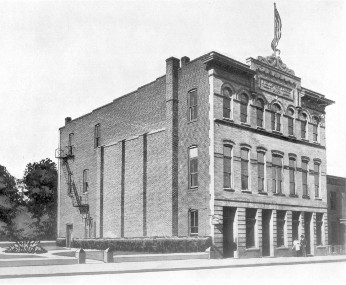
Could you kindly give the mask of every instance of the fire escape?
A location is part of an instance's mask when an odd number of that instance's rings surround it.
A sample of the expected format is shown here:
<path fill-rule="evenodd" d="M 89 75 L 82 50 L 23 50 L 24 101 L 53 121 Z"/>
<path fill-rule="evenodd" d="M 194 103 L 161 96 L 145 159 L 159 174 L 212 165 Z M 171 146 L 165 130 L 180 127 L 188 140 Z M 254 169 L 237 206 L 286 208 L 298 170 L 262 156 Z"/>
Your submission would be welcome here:
<path fill-rule="evenodd" d="M 77 207 L 78 208 L 83 220 L 90 226 L 92 221 L 89 210 L 88 195 L 80 195 L 75 183 L 73 173 L 69 165 L 69 161 L 74 159 L 74 146 L 67 146 L 65 147 L 56 149 L 56 155 L 55 153 L 56 158 L 60 159 L 62 163 L 61 168 L 64 174 L 68 187 L 68 194 L 71 198 L 73 207 Z"/>

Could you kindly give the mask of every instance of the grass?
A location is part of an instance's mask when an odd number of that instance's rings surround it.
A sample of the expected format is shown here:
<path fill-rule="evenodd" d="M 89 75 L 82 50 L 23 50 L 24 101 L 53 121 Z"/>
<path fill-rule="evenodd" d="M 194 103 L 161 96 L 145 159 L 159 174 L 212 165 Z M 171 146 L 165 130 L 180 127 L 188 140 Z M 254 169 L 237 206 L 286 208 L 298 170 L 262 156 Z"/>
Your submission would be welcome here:
<path fill-rule="evenodd" d="M 29 254 L 31 255 L 15 254 L 0 254 L 0 259 L 14 259 L 31 258 L 46 258 L 43 256 L 33 255 Z"/>

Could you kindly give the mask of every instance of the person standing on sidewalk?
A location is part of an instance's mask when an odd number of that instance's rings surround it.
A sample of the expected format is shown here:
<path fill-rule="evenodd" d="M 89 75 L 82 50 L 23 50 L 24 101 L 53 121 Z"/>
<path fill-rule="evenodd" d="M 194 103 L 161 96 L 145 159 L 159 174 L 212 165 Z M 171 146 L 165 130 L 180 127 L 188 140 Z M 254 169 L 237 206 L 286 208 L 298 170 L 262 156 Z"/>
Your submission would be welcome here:
<path fill-rule="evenodd" d="M 300 242 L 296 236 L 293 242 L 293 248 L 292 246 L 293 254 L 296 257 L 300 256 L 300 252 L 301 248 Z"/>
<path fill-rule="evenodd" d="M 300 243 L 302 256 L 305 257 L 307 256 L 306 251 L 306 245 L 307 243 L 304 235 L 301 235 Z"/>

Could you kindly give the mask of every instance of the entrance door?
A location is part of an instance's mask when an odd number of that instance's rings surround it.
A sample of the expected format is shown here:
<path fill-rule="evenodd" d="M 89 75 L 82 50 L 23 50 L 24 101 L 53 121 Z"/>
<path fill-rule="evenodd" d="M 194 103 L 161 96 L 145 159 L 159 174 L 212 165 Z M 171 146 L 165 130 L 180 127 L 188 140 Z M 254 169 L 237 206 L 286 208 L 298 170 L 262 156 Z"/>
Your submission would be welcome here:
<path fill-rule="evenodd" d="M 73 229 L 73 225 L 71 224 L 67 224 L 66 227 L 66 247 L 70 248 L 71 246 L 72 235 Z"/>
<path fill-rule="evenodd" d="M 262 256 L 270 256 L 270 223 L 272 211 L 270 210 L 262 210 Z"/>
<path fill-rule="evenodd" d="M 236 249 L 236 244 L 234 240 L 234 224 L 235 218 L 236 208 L 227 207 L 223 207 L 223 257 L 234 257 L 234 252 Z"/>
<path fill-rule="evenodd" d="M 310 227 L 311 223 L 312 213 L 306 212 L 304 214 L 304 223 L 305 237 L 307 245 L 306 246 L 306 252 L 307 254 L 311 254 L 311 238 Z"/>

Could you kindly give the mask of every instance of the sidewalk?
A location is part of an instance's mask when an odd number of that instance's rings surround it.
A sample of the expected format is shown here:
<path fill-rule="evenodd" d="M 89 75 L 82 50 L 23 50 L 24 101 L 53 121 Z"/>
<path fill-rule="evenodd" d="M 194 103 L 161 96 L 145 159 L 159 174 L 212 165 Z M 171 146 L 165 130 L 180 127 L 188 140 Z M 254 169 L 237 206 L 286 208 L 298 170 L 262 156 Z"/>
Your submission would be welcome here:
<path fill-rule="evenodd" d="M 6 267 L 0 268 L 0 279 L 13 278 L 26 278 L 33 277 L 56 276 L 90 275 L 101 274 L 113 274 L 136 273 L 145 272 L 166 271 L 189 270 L 227 268 L 246 267 L 265 266 L 284 265 L 310 263 L 342 262 L 346 262 L 346 255 L 342 256 L 329 256 L 303 257 L 275 258 L 232 259 L 208 260 L 181 260 L 161 261 L 139 262 L 109 263 L 103 263 L 99 261 L 91 260 L 87 260 L 86 264 L 63 265 L 57 266 L 36 266 L 14 267 Z"/>

